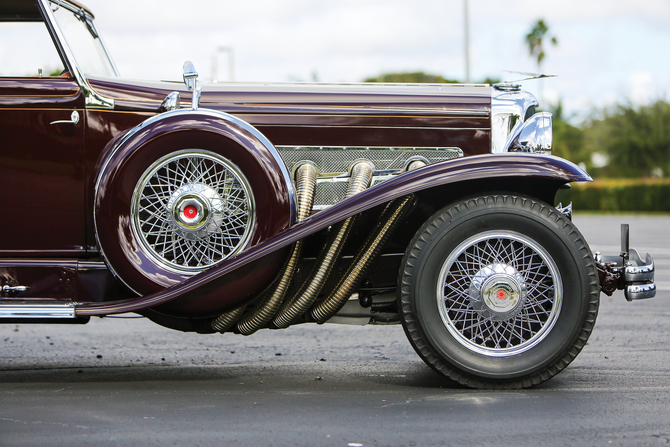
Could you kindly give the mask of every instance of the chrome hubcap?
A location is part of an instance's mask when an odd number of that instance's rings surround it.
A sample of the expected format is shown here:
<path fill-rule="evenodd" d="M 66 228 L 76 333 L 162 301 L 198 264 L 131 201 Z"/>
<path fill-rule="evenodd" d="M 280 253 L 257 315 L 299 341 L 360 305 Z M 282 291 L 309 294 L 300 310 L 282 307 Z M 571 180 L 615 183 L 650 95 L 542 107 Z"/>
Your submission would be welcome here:
<path fill-rule="evenodd" d="M 186 239 L 195 240 L 199 238 L 205 238 L 219 230 L 222 222 L 225 218 L 224 201 L 214 189 L 206 185 L 200 184 L 187 184 L 175 191 L 168 201 L 167 207 L 170 211 L 169 215 L 172 219 L 174 231 Z"/>
<path fill-rule="evenodd" d="M 495 321 L 503 321 L 515 317 L 523 308 L 527 292 L 527 288 L 523 276 L 514 267 L 504 264 L 494 264 L 485 267 L 478 271 L 472 279 L 469 292 L 471 306 L 484 319 Z"/>

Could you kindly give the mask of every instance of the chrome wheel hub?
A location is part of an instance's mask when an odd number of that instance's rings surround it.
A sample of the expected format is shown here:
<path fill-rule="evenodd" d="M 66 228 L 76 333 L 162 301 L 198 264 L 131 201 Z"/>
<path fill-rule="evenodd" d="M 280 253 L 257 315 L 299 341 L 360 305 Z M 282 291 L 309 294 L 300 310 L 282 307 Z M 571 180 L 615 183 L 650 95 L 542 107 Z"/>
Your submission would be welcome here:
<path fill-rule="evenodd" d="M 510 357 L 530 350 L 549 334 L 557 320 L 562 305 L 562 282 L 559 270 L 549 253 L 540 245 L 530 238 L 518 232 L 500 230 L 483 232 L 466 239 L 451 252 L 445 261 L 439 275 L 437 289 L 438 310 L 445 326 L 454 339 L 473 352 L 490 357 Z"/>
<path fill-rule="evenodd" d="M 174 226 L 174 230 L 186 239 L 195 240 L 199 238 L 204 238 L 218 231 L 222 222 L 225 218 L 224 201 L 215 189 L 203 184 L 187 184 L 175 191 L 168 201 L 167 207 Z"/>
<path fill-rule="evenodd" d="M 201 150 L 182 150 L 163 157 L 147 169 L 135 187 L 131 204 L 132 228 L 141 250 L 155 262 L 164 268 L 186 274 L 195 274 L 232 256 L 244 248 L 250 240 L 255 219 L 255 207 L 249 184 L 239 168 L 225 158 L 213 152 Z"/>
<path fill-rule="evenodd" d="M 481 269 L 473 276 L 469 291 L 471 306 L 482 318 L 494 321 L 503 321 L 515 317 L 523 308 L 527 292 L 527 288 L 523 276 L 514 267 L 504 264 L 492 264 Z"/>

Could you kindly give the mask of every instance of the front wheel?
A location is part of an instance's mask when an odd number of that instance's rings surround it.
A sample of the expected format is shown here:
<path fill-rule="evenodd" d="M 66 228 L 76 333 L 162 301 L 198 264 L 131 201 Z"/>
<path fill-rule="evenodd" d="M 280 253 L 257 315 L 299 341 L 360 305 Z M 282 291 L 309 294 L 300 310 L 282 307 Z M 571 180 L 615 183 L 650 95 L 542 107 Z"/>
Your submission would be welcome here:
<path fill-rule="evenodd" d="M 527 197 L 501 194 L 475 197 L 445 208 L 431 217 L 416 234 L 405 255 L 399 279 L 400 303 L 404 329 L 412 345 L 426 363 L 445 376 L 467 386 L 479 388 L 518 388 L 532 386 L 549 379 L 568 365 L 585 345 L 595 322 L 599 299 L 597 276 L 592 255 L 583 237 L 571 222 L 546 203 Z"/>

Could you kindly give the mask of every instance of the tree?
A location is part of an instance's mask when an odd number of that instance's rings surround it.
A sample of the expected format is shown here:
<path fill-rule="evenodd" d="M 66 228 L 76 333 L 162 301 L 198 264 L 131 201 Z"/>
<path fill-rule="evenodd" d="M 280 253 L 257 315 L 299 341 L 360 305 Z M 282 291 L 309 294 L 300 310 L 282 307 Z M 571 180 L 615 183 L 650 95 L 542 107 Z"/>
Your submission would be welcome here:
<path fill-rule="evenodd" d="M 417 72 L 405 73 L 387 73 L 376 77 L 366 78 L 364 82 L 400 83 L 456 83 L 459 81 L 445 79 L 445 78 L 439 75 L 435 75 L 427 74 L 421 71 Z"/>
<path fill-rule="evenodd" d="M 592 153 L 584 149 L 584 130 L 569 123 L 564 116 L 563 104 L 560 100 L 555 107 L 550 107 L 549 110 L 553 116 L 553 154 L 571 161 L 586 168 L 590 172 L 592 168 Z"/>
<path fill-rule="evenodd" d="M 555 47 L 558 43 L 557 38 L 553 36 L 549 38 L 547 34 L 549 30 L 543 19 L 539 19 L 533 26 L 530 32 L 525 37 L 525 41 L 528 46 L 530 55 L 537 59 L 538 72 L 541 72 L 540 68 L 541 64 L 545 57 L 544 46 L 545 39 L 548 39 Z"/>
<path fill-rule="evenodd" d="M 587 149 L 592 152 L 602 151 L 608 160 L 608 164 L 603 169 L 603 174 L 613 177 L 638 177 L 661 176 L 666 177 L 670 175 L 670 104 L 660 100 L 648 105 L 636 107 L 630 104 L 618 105 L 605 111 L 600 119 L 593 119 L 589 124 L 585 133 L 585 142 Z"/>
<path fill-rule="evenodd" d="M 461 83 L 457 80 L 450 80 L 438 75 L 428 74 L 421 71 L 416 72 L 404 73 L 388 73 L 375 77 L 370 77 L 365 79 L 364 82 L 398 83 Z M 491 84 L 500 83 L 499 79 L 487 78 L 480 83 L 487 84 Z"/>

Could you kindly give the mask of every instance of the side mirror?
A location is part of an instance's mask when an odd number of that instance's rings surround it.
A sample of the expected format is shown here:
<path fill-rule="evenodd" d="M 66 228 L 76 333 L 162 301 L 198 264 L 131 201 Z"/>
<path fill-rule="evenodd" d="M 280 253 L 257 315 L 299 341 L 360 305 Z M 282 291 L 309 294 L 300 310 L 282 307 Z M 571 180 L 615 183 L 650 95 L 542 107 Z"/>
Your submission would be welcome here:
<path fill-rule="evenodd" d="M 196 82 L 198 75 L 192 62 L 187 60 L 183 66 L 183 79 L 185 84 L 190 91 L 194 90 L 196 86 Z"/>

